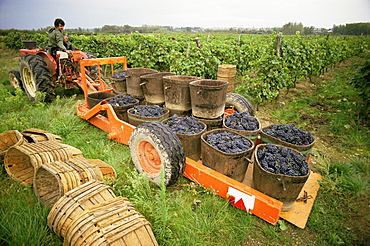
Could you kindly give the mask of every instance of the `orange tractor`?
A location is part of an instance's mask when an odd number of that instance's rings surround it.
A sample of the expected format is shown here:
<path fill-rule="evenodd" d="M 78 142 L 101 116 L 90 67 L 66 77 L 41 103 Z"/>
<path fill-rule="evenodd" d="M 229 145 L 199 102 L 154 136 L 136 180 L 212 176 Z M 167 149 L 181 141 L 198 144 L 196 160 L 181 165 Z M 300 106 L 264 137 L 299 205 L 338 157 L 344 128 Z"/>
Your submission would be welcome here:
<path fill-rule="evenodd" d="M 59 86 L 68 89 L 79 87 L 81 87 L 81 80 L 80 61 L 84 59 L 92 59 L 97 58 L 91 53 L 87 52 L 83 52 L 79 50 L 63 52 L 64 51 L 58 51 L 55 58 L 42 48 L 36 48 L 36 41 L 22 41 L 25 45 L 27 49 L 20 49 L 20 56 L 19 71 L 13 70 L 9 72 L 9 79 L 13 88 L 17 89 L 19 88 L 25 91 L 30 100 L 35 101 L 37 100 L 37 91 L 45 94 L 44 100 L 49 103 L 55 99 L 54 87 Z M 108 88 L 105 82 L 99 78 L 98 74 L 100 70 L 98 71 L 96 66 L 85 67 L 86 80 L 88 84 L 88 88 L 91 92 L 99 90 L 104 90 Z"/>

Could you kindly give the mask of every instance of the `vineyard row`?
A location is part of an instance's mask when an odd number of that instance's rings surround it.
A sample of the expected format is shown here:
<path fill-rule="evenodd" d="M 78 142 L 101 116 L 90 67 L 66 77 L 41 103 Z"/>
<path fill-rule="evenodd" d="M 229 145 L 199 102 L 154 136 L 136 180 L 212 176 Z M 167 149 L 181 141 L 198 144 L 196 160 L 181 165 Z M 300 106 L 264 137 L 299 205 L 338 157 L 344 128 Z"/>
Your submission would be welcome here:
<path fill-rule="evenodd" d="M 370 36 L 306 36 L 298 35 L 281 37 L 280 50 L 277 51 L 277 34 L 265 35 L 198 34 L 145 34 L 133 33 L 128 35 L 96 34 L 83 35 L 79 34 L 72 35 L 71 39 L 74 45 L 84 51 L 92 52 L 98 57 L 104 57 L 127 56 L 129 67 L 142 67 L 154 69 L 161 71 L 170 71 L 180 75 L 186 75 L 197 76 L 208 79 L 217 79 L 218 64 L 233 64 L 237 66 L 237 79 L 239 86 L 236 90 L 253 97 L 260 101 L 276 97 L 281 89 L 294 87 L 297 80 L 308 76 L 320 74 L 324 69 L 369 49 Z M 38 47 L 46 48 L 48 34 L 35 33 L 23 33 L 15 31 L 6 36 L 4 40 L 7 47 L 19 49 L 24 47 L 21 40 L 36 40 Z"/>

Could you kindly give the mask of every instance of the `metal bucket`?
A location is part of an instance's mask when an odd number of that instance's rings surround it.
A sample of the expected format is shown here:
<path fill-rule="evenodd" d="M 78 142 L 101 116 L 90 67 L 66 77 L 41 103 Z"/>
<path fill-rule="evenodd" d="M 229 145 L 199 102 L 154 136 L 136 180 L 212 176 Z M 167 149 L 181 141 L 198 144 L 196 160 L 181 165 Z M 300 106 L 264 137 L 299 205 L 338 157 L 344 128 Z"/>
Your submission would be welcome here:
<path fill-rule="evenodd" d="M 207 125 L 200 121 L 199 122 L 203 127 L 204 128 L 201 132 L 194 134 L 186 134 L 176 133 L 182 144 L 185 154 L 185 156 L 195 161 L 199 161 L 201 154 L 201 135 L 207 131 Z M 167 119 L 162 122 L 164 123 L 168 122 L 171 119 Z"/>
<path fill-rule="evenodd" d="M 95 92 L 87 95 L 87 99 L 89 108 L 92 108 L 99 103 L 104 100 L 106 100 L 110 98 L 115 97 L 115 95 L 114 93 L 106 92 Z"/>
<path fill-rule="evenodd" d="M 199 77 L 182 75 L 175 75 L 163 77 L 164 90 L 165 102 L 165 107 L 169 109 L 171 116 L 175 114 L 182 116 L 190 115 L 192 107 L 191 106 L 191 99 L 190 94 L 189 83 L 195 80 L 199 80 Z"/>
<path fill-rule="evenodd" d="M 311 138 L 313 138 L 313 142 L 311 144 L 307 145 L 300 145 L 292 144 L 274 137 L 270 135 L 265 133 L 263 130 L 265 129 L 269 129 L 273 127 L 273 125 L 262 127 L 260 132 L 261 138 L 261 142 L 264 143 L 269 143 L 276 144 L 284 146 L 297 150 L 306 156 L 308 156 L 312 149 L 316 141 L 314 137 Z"/>
<path fill-rule="evenodd" d="M 139 100 L 143 100 L 144 96 L 142 88 L 140 85 L 141 83 L 140 76 L 146 75 L 147 74 L 158 73 L 158 71 L 153 69 L 143 68 L 128 68 L 126 71 L 126 76 L 127 94 L 128 94 L 139 99 Z"/>
<path fill-rule="evenodd" d="M 150 104 L 158 105 L 162 105 L 165 101 L 164 94 L 163 77 L 168 76 L 175 75 L 175 73 L 169 72 L 159 72 L 161 73 L 156 73 L 140 76 L 141 84 L 146 102 Z"/>
<path fill-rule="evenodd" d="M 108 77 L 113 88 L 115 93 L 122 94 L 126 94 L 127 92 L 126 78 L 122 78 L 118 79 L 112 77 L 115 75 L 112 75 Z"/>
<path fill-rule="evenodd" d="M 253 142 L 244 136 L 238 133 L 225 129 L 214 129 L 206 132 L 201 135 L 201 149 L 202 161 L 203 165 L 207 166 L 235 180 L 241 182 L 244 180 L 244 177 L 250 162 L 250 158 L 252 154 L 254 146 Z M 212 146 L 206 141 L 209 134 L 215 134 L 222 132 L 230 132 L 234 134 L 239 135 L 246 139 L 250 142 L 252 147 L 250 149 L 237 153 L 226 153 L 219 150 Z"/>
<path fill-rule="evenodd" d="M 225 123 L 228 117 L 230 117 L 233 115 L 225 115 L 223 118 L 222 125 L 225 129 L 234 130 L 232 131 L 238 132 L 238 133 L 247 137 L 253 141 L 254 141 L 255 146 L 256 144 L 257 138 L 262 128 L 260 123 L 258 119 L 256 118 L 258 122 L 259 127 L 258 129 L 253 131 L 243 130 L 234 129 L 227 126 L 226 125 Z"/>
<path fill-rule="evenodd" d="M 206 124 L 207 126 L 207 131 L 213 130 L 216 129 L 222 128 L 223 117 L 219 117 L 215 119 L 207 119 L 195 117 L 194 115 L 192 116 L 196 118 L 200 121 Z"/>
<path fill-rule="evenodd" d="M 137 126 L 142 123 L 144 122 L 153 121 L 158 121 L 160 122 L 168 118 L 169 116 L 169 110 L 166 108 L 164 108 L 164 114 L 160 116 L 156 117 L 148 117 L 136 115 L 129 111 L 132 109 L 127 110 L 128 122 L 131 124 L 135 126 Z"/>
<path fill-rule="evenodd" d="M 191 99 L 192 114 L 197 117 L 209 119 L 214 119 L 220 117 L 224 114 L 226 98 L 228 82 L 224 81 L 203 79 L 204 80 L 199 80 L 193 81 L 189 83 Z"/>
<path fill-rule="evenodd" d="M 283 202 L 282 211 L 289 211 L 293 206 L 303 187 L 309 176 L 309 170 L 307 175 L 303 176 L 291 176 L 279 174 L 276 174 L 266 171 L 260 164 L 257 157 L 257 151 L 262 148 L 265 148 L 267 144 L 258 144 L 253 154 L 254 156 L 253 181 L 253 188 L 257 189 L 265 194 Z M 300 154 L 300 152 L 292 148 L 287 147 L 283 146 Z"/>
<path fill-rule="evenodd" d="M 139 104 L 140 101 L 139 100 L 135 98 L 136 102 L 135 103 L 122 106 L 116 106 L 112 105 L 114 111 L 119 119 L 124 121 L 127 122 L 128 122 L 128 118 L 127 111 L 131 108 Z"/>

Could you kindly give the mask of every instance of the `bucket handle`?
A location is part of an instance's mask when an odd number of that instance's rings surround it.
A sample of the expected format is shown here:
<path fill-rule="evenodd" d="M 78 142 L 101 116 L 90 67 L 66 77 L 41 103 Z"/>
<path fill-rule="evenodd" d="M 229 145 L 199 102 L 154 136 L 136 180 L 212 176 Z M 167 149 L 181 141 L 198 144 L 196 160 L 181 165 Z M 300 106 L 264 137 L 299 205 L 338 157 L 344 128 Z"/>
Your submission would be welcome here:
<path fill-rule="evenodd" d="M 251 164 L 252 162 L 252 160 L 250 158 L 246 157 L 243 158 L 249 163 L 247 164 Z"/>
<path fill-rule="evenodd" d="M 279 178 L 276 179 L 280 182 L 281 182 L 282 186 L 284 191 L 286 191 L 285 181 Z"/>
<path fill-rule="evenodd" d="M 140 82 L 140 86 L 143 86 L 147 83 L 145 82 L 141 83 Z"/>

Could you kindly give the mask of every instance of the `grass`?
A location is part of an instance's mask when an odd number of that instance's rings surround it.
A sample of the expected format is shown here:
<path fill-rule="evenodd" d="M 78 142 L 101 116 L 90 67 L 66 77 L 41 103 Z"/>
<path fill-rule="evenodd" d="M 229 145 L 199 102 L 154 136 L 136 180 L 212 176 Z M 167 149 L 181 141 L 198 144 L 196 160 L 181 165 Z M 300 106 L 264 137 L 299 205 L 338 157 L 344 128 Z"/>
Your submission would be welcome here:
<path fill-rule="evenodd" d="M 105 181 L 113 188 L 116 195 L 127 197 L 152 225 L 153 230 L 159 245 L 336 245 L 359 245 L 368 243 L 368 230 L 370 226 L 368 209 L 370 171 L 369 166 L 369 127 L 359 118 L 359 108 L 361 104 L 354 89 L 346 84 L 361 58 L 354 58 L 346 63 L 332 69 L 326 74 L 313 78 L 311 84 L 306 81 L 299 82 L 297 88 L 281 94 L 277 101 L 267 102 L 260 105 L 257 115 L 263 124 L 267 122 L 295 124 L 305 130 L 311 131 L 317 139 L 312 160 L 312 168 L 323 175 L 320 189 L 306 227 L 304 231 L 282 220 L 275 227 L 254 216 L 246 213 L 232 206 L 211 191 L 200 186 L 182 177 L 175 185 L 168 187 L 159 187 L 152 184 L 143 176 L 138 174 L 132 163 L 128 147 L 107 139 L 107 133 L 89 124 L 75 115 L 75 106 L 80 102 L 81 94 L 65 96 L 61 95 L 56 101 L 50 104 L 30 102 L 22 91 L 13 91 L 7 79 L 7 72 L 17 68 L 17 52 L 1 49 L 0 58 L 0 111 L 0 132 L 33 128 L 47 130 L 62 137 L 64 142 L 81 150 L 86 158 L 98 158 L 113 166 L 117 171 L 118 179 Z M 62 241 L 47 228 L 46 221 L 48 210 L 38 202 L 31 187 L 24 187 L 10 178 L 2 167 L 0 174 L 0 187 L 7 187 L 0 190 L 0 245 L 62 245 Z"/>

